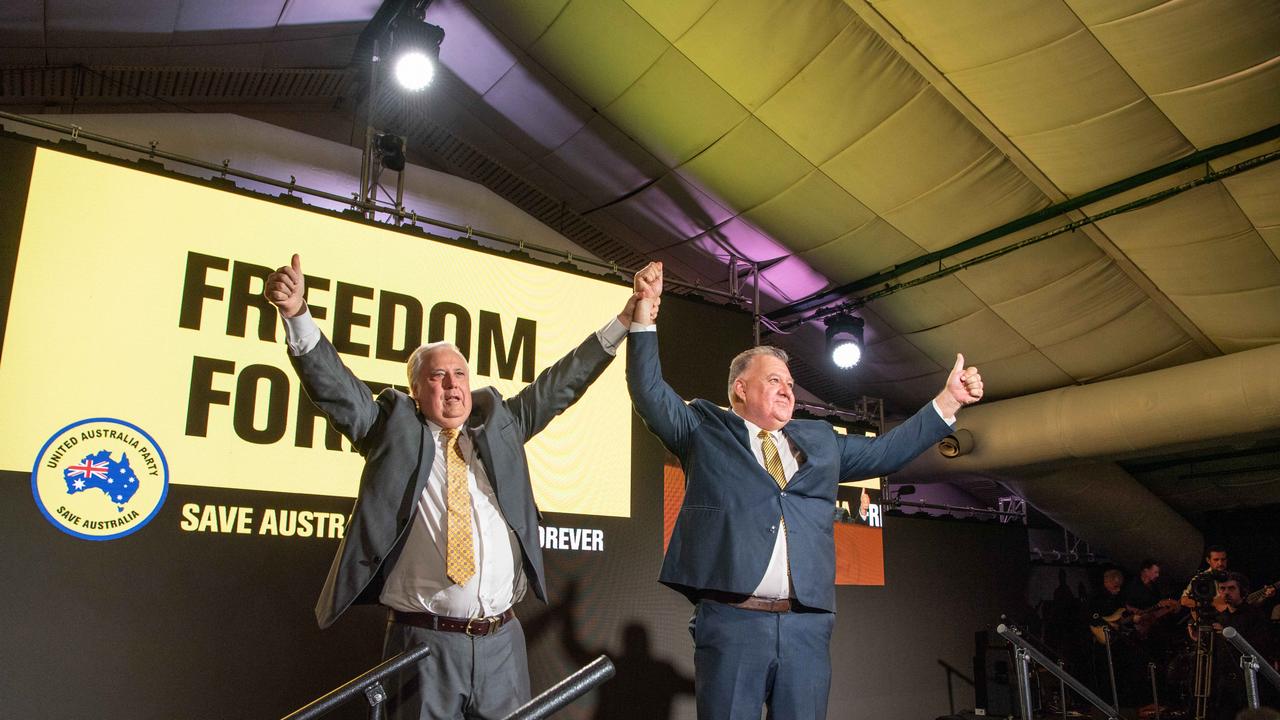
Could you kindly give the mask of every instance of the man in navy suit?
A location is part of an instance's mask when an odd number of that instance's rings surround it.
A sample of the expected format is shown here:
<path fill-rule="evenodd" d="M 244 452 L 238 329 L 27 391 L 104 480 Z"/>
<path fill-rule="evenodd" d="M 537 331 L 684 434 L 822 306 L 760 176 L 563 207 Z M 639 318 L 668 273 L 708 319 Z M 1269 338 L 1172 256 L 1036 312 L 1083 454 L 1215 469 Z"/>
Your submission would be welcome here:
<path fill-rule="evenodd" d="M 655 323 L 662 282 L 662 264 L 652 263 L 635 276 L 640 299 L 633 314 L 628 345 L 628 384 L 634 406 L 651 431 L 679 458 L 686 475 L 686 491 L 660 574 L 660 581 L 687 596 L 696 606 L 694 621 L 696 699 L 699 719 L 758 718 L 764 705 L 772 718 L 825 718 L 831 671 L 829 649 L 835 611 L 833 509 L 839 482 L 892 473 L 950 433 L 956 411 L 982 398 L 983 384 L 976 368 L 965 368 L 960 355 L 939 396 L 903 424 L 880 437 L 841 436 L 825 421 L 792 420 L 795 398 L 786 353 L 766 345 L 745 350 L 730 365 L 727 389 L 732 411 L 700 398 L 687 404 L 662 380 Z"/>

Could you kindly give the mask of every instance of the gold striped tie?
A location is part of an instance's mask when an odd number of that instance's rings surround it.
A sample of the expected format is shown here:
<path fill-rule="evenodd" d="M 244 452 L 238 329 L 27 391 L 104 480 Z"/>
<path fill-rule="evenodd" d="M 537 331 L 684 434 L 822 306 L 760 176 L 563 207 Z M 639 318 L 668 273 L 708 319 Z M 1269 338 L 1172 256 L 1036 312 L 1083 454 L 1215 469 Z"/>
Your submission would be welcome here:
<path fill-rule="evenodd" d="M 762 441 L 762 452 L 764 460 L 764 467 L 774 479 L 780 489 L 787 487 L 787 481 L 781 459 L 776 445 L 770 433 L 764 430 L 760 430 L 758 436 Z"/>
<path fill-rule="evenodd" d="M 467 478 L 467 468 L 458 439 L 458 430 L 454 428 L 443 428 L 440 433 L 446 440 L 447 481 L 446 485 L 447 513 L 447 536 L 446 569 L 448 577 L 458 585 L 464 585 L 475 573 L 475 563 L 472 532 L 472 507 Z"/>
<path fill-rule="evenodd" d="M 780 489 L 785 489 L 787 482 L 783 465 L 776 445 L 770 433 L 762 429 L 757 433 L 762 442 L 762 452 L 765 468 L 773 478 Z M 785 516 L 779 522 L 781 533 L 786 533 Z M 786 569 L 789 578 L 790 575 L 789 550 L 788 546 Z"/>

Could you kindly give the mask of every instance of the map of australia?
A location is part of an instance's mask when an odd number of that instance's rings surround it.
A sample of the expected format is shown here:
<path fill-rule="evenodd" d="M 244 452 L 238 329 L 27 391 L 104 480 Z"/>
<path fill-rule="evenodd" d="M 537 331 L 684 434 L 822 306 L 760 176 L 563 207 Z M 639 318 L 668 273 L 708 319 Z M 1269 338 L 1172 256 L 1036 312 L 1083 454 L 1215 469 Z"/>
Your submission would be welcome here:
<path fill-rule="evenodd" d="M 102 450 L 86 456 L 78 463 L 64 469 L 64 478 L 67 484 L 68 495 L 89 490 L 99 490 L 105 494 L 108 500 L 117 506 L 117 511 L 122 512 L 139 488 L 138 480 L 130 465 L 127 455 L 122 452 L 120 462 L 112 460 L 109 450 Z"/>

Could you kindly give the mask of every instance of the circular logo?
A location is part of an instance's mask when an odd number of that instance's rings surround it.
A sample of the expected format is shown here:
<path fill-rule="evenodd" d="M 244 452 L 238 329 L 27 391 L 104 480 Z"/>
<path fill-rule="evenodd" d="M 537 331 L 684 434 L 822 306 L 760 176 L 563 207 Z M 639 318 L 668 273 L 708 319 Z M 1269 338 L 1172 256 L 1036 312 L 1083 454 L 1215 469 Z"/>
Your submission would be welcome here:
<path fill-rule="evenodd" d="M 55 433 L 40 450 L 32 470 L 32 491 L 38 508 L 55 527 L 78 538 L 99 541 L 127 536 L 145 526 L 161 508 L 167 494 L 169 473 L 165 456 L 152 437 L 136 425 L 113 418 L 90 418 L 70 424 Z"/>

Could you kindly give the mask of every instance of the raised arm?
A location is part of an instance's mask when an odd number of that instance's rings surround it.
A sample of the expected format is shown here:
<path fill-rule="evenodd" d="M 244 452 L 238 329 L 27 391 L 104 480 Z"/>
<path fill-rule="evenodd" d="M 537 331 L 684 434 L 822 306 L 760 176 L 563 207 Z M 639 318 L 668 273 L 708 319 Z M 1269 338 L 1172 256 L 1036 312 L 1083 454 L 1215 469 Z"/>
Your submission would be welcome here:
<path fill-rule="evenodd" d="M 639 297 L 631 323 L 632 330 L 628 345 L 627 381 L 633 405 L 649 429 L 670 449 L 678 454 L 698 424 L 697 416 L 663 379 L 658 350 L 656 323 L 662 288 L 662 264 L 655 261 L 636 274 L 634 287 Z"/>
<path fill-rule="evenodd" d="M 332 345 L 319 331 L 309 313 L 305 301 L 305 282 L 299 254 L 293 254 L 290 265 L 280 267 L 268 276 L 263 294 L 279 311 L 285 325 L 291 361 L 309 398 L 329 419 L 338 430 L 359 448 L 362 440 L 377 420 L 378 410 L 368 387 L 345 366 Z"/>

